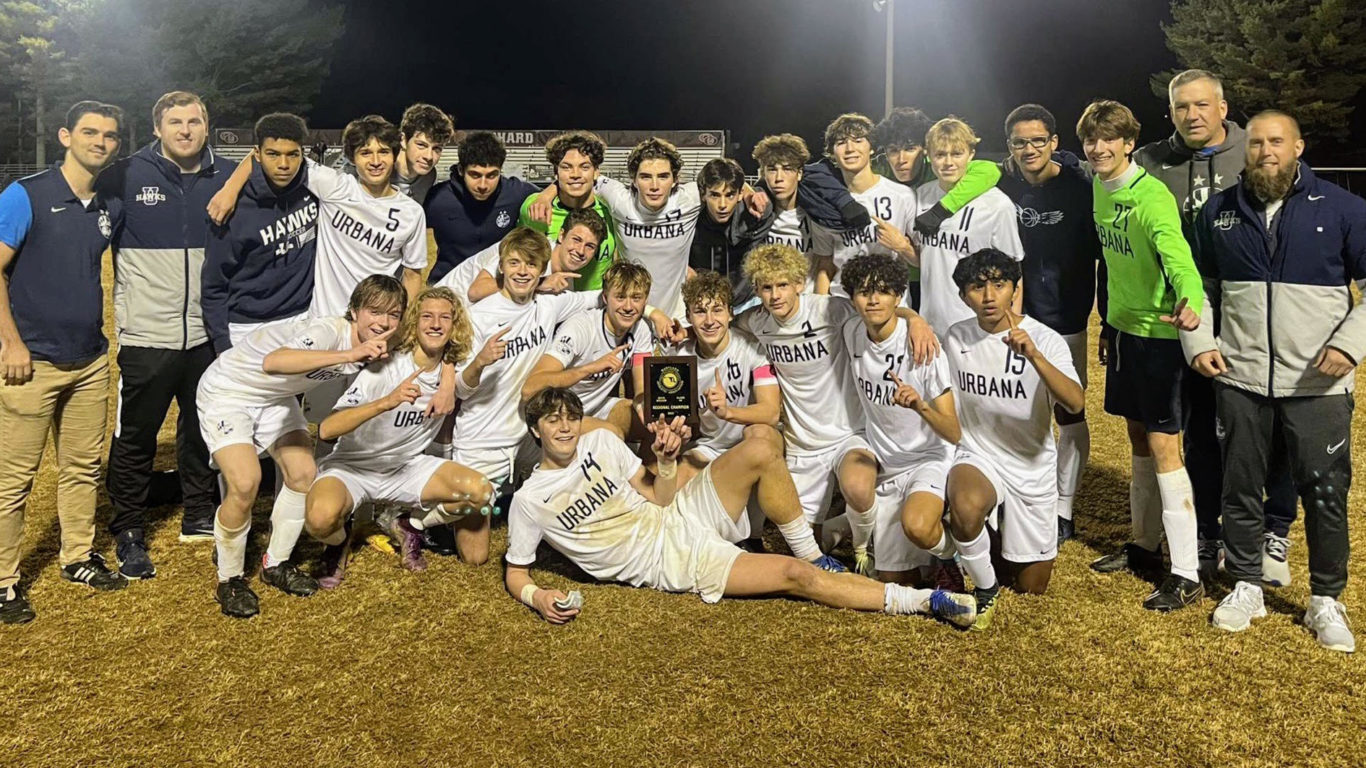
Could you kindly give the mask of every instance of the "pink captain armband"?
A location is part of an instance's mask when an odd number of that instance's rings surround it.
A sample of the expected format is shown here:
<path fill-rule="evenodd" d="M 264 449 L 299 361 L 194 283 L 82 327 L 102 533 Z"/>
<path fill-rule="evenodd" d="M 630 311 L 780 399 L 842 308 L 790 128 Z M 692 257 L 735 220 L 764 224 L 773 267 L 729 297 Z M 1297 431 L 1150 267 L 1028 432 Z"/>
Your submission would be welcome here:
<path fill-rule="evenodd" d="M 777 384 L 776 378 L 771 364 L 767 364 L 754 369 L 753 374 L 754 385 L 757 386 Z"/>

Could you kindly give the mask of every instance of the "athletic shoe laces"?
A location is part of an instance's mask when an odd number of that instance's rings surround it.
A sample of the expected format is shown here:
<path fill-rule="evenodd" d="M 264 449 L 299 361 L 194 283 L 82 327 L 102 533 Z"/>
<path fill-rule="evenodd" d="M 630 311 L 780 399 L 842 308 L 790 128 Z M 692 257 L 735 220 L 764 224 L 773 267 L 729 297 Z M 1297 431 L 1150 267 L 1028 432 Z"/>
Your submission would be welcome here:
<path fill-rule="evenodd" d="M 1278 561 L 1282 562 L 1286 561 L 1288 554 L 1288 550 L 1290 543 L 1289 539 L 1278 536 L 1274 534 L 1268 533 L 1264 538 L 1264 550 L 1266 555 Z"/>

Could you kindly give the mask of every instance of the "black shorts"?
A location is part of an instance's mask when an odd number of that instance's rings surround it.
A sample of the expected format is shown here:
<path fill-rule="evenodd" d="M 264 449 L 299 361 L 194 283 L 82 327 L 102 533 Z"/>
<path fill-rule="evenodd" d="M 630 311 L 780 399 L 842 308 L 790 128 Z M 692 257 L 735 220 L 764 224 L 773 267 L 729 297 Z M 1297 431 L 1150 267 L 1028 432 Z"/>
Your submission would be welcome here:
<path fill-rule="evenodd" d="M 1149 432 L 1179 434 L 1182 426 L 1182 383 L 1188 368 L 1179 340 L 1141 337 L 1117 331 L 1111 345 L 1106 370 L 1104 410 L 1108 413 L 1142 423 Z"/>

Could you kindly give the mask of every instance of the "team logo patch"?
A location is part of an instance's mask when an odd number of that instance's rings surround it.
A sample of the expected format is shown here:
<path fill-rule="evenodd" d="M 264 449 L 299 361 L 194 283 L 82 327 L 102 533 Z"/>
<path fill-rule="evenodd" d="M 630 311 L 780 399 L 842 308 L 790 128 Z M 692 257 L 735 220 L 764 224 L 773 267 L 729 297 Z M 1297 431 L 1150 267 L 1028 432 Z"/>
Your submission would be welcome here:
<path fill-rule="evenodd" d="M 147 186 L 142 188 L 142 191 L 135 196 L 135 200 L 149 206 L 154 206 L 160 202 L 164 202 L 167 198 L 160 190 L 158 186 Z"/>
<path fill-rule="evenodd" d="M 111 237 L 112 232 L 112 228 L 108 212 L 107 210 L 102 210 L 99 215 L 98 220 L 98 228 L 103 238 L 107 239 Z"/>
<path fill-rule="evenodd" d="M 682 375 L 677 366 L 667 366 L 661 371 L 658 381 L 660 387 L 666 394 L 673 394 L 679 391 L 683 385 Z"/>
<path fill-rule="evenodd" d="M 511 222 L 511 218 L 507 210 L 505 209 L 500 210 L 496 218 L 496 225 L 500 228 L 507 228 Z"/>
<path fill-rule="evenodd" d="M 1213 226 L 1222 231 L 1229 231 L 1237 224 L 1238 216 L 1235 211 L 1224 211 L 1215 220 Z"/>
<path fill-rule="evenodd" d="M 1053 225 L 1063 222 L 1064 212 L 1060 210 L 1041 212 L 1031 208 L 1027 208 L 1016 205 L 1017 215 L 1022 226 L 1030 228 L 1041 225 Z"/>
<path fill-rule="evenodd" d="M 216 424 L 216 429 L 222 436 L 228 436 L 233 433 L 234 429 L 226 420 L 221 420 Z"/>

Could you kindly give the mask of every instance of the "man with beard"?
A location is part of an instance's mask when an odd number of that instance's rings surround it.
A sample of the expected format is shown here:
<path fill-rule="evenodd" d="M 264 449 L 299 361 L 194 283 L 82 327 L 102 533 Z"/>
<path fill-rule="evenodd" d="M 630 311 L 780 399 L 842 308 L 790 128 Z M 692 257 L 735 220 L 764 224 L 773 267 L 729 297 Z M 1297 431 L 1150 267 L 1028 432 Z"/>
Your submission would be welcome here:
<path fill-rule="evenodd" d="M 1245 170 L 1241 182 L 1211 198 L 1197 219 L 1197 254 L 1201 269 L 1224 318 L 1216 341 L 1207 325 L 1185 340 L 1193 368 L 1214 382 L 1223 453 L 1223 513 L 1228 574 L 1238 582 L 1213 613 L 1214 627 L 1239 632 L 1266 613 L 1262 592 L 1263 491 L 1275 443 L 1284 441 L 1306 516 L 1311 592 L 1303 623 L 1326 649 L 1351 653 L 1355 645 L 1343 605 L 1336 599 L 1346 585 L 1348 557 L 1347 493 L 1351 480 L 1350 441 L 1355 367 L 1366 351 L 1366 312 L 1352 300 L 1350 283 L 1366 278 L 1366 202 L 1317 177 L 1300 158 L 1304 145 L 1297 121 L 1282 112 L 1266 111 L 1249 120 Z"/>
<path fill-rule="evenodd" d="M 1194 69 L 1179 73 L 1169 83 L 1169 109 L 1175 131 L 1168 139 L 1148 144 L 1134 153 L 1134 161 L 1167 186 L 1180 206 L 1183 235 L 1194 245 L 1194 221 L 1210 196 L 1236 183 L 1242 168 L 1242 149 L 1246 141 L 1245 131 L 1227 117 L 1228 107 L 1219 78 L 1209 71 Z M 1198 376 L 1185 376 L 1183 427 L 1185 432 L 1184 451 L 1195 490 L 1201 573 L 1207 582 L 1216 575 L 1224 555 L 1219 522 L 1223 469 L 1216 435 L 1214 390 L 1210 382 Z M 1268 478 L 1266 512 L 1268 528 L 1264 549 L 1264 576 L 1269 583 L 1280 586 L 1289 584 L 1290 573 L 1286 558 L 1289 528 L 1296 515 L 1294 488 L 1279 448 Z"/>

